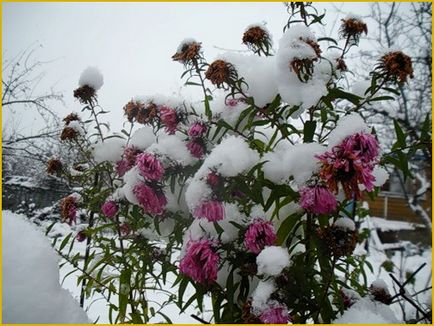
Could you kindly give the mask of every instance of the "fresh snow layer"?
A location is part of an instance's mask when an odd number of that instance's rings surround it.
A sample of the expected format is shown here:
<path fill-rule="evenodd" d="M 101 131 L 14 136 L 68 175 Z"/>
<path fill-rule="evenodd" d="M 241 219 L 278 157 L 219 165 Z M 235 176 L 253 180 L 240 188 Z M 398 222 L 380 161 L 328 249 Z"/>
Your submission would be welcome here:
<path fill-rule="evenodd" d="M 334 223 L 334 226 L 339 229 L 347 231 L 355 231 L 355 225 L 354 221 L 347 217 L 340 217 L 342 218 L 338 218 Z"/>
<path fill-rule="evenodd" d="M 58 257 L 51 247 L 48 240 L 35 227 L 25 220 L 25 216 L 15 214 L 9 211 L 2 211 L 3 245 L 3 323 L 51 323 L 62 324 L 66 323 L 81 324 L 91 323 L 86 314 L 79 306 L 68 291 L 62 288 L 59 283 Z"/>
<path fill-rule="evenodd" d="M 107 139 L 103 142 L 100 142 L 96 144 L 93 151 L 93 155 L 96 162 L 99 163 L 106 161 L 112 162 L 116 162 L 122 158 L 122 154 L 126 143 L 124 139 L 115 137 L 117 138 L 111 138 Z"/>
<path fill-rule="evenodd" d="M 280 274 L 284 268 L 290 265 L 290 257 L 286 249 L 281 247 L 275 246 L 269 246 L 262 250 L 258 256 L 256 260 L 258 268 L 258 275 L 272 276 L 276 276 Z"/>
<path fill-rule="evenodd" d="M 254 292 L 253 291 L 252 302 L 252 307 L 255 309 L 262 310 L 266 308 L 267 306 L 267 302 L 269 299 L 271 295 L 276 289 L 276 287 L 273 280 L 268 280 L 266 281 L 260 281 L 257 286 Z"/>
<path fill-rule="evenodd" d="M 103 76 L 99 69 L 95 67 L 89 66 L 81 73 L 79 80 L 79 86 L 84 86 L 86 85 L 91 87 L 96 90 L 99 90 L 103 85 Z"/>
<path fill-rule="evenodd" d="M 338 121 L 336 126 L 331 132 L 328 138 L 328 143 L 329 149 L 333 147 L 340 144 L 345 138 L 351 135 L 355 134 L 359 132 L 368 132 L 369 129 L 362 117 L 356 113 L 351 114 L 343 117 Z"/>
<path fill-rule="evenodd" d="M 133 133 L 128 144 L 140 150 L 144 150 L 150 146 L 155 142 L 155 136 L 152 127 L 148 126 L 144 126 Z"/>

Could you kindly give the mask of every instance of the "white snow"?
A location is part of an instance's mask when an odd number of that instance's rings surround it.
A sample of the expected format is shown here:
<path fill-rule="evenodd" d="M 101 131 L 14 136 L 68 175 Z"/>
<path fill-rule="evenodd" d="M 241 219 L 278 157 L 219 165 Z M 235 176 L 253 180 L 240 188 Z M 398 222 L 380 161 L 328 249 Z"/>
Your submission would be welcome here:
<path fill-rule="evenodd" d="M 382 279 L 377 279 L 371 283 L 371 287 L 375 289 L 379 289 L 384 290 L 388 295 L 389 293 L 388 287 L 386 283 L 383 279 Z"/>
<path fill-rule="evenodd" d="M 185 199 L 188 206 L 190 210 L 194 210 L 198 204 L 208 198 L 212 194 L 212 190 L 205 181 L 201 180 L 190 179 L 188 182 L 187 189 L 185 193 Z"/>
<path fill-rule="evenodd" d="M 139 183 L 144 180 L 136 166 L 133 167 L 133 168 L 126 172 L 123 178 L 125 184 L 124 185 L 121 189 L 123 194 L 128 201 L 133 204 L 139 204 L 139 203 L 133 191 L 134 187 Z"/>
<path fill-rule="evenodd" d="M 340 217 L 335 221 L 333 225 L 337 228 L 342 230 L 349 231 L 355 231 L 355 225 L 354 221 L 347 217 Z"/>
<path fill-rule="evenodd" d="M 282 247 L 274 246 L 270 246 L 263 249 L 259 254 L 256 259 L 257 264 L 258 268 L 258 275 L 275 276 L 279 275 L 285 267 L 290 266 L 290 257 L 286 249 Z"/>
<path fill-rule="evenodd" d="M 361 116 L 356 113 L 351 114 L 343 117 L 339 119 L 335 128 L 331 132 L 328 138 L 328 147 L 331 148 L 339 144 L 347 137 L 356 133 L 361 132 L 367 132 L 369 131 L 368 127 Z"/>
<path fill-rule="evenodd" d="M 352 93 L 353 93 L 358 96 L 364 98 L 368 95 L 365 95 L 365 94 L 367 90 L 371 85 L 370 81 L 366 80 L 361 80 L 354 82 L 354 84 L 352 86 Z"/>
<path fill-rule="evenodd" d="M 183 166 L 194 164 L 198 160 L 192 156 L 190 152 L 186 146 L 186 142 L 180 139 L 178 135 L 162 135 L 158 139 L 156 143 L 152 144 L 147 150 L 149 152 L 161 155 L 174 162 Z"/>
<path fill-rule="evenodd" d="M 124 147 L 126 143 L 124 139 L 116 137 L 114 138 L 110 138 L 103 141 L 105 142 L 99 142 L 94 146 L 93 155 L 96 162 L 99 163 L 106 161 L 115 162 L 121 159 L 123 153 Z"/>
<path fill-rule="evenodd" d="M 79 80 L 79 86 L 83 86 L 87 85 L 91 87 L 95 90 L 99 90 L 103 85 L 104 81 L 103 76 L 99 69 L 95 67 L 89 66 L 81 73 Z"/>
<path fill-rule="evenodd" d="M 269 299 L 271 295 L 276 289 L 276 287 L 273 280 L 267 280 L 265 281 L 260 281 L 257 286 L 252 296 L 252 308 L 256 309 L 261 310 L 265 309 L 267 306 L 267 302 Z"/>
<path fill-rule="evenodd" d="M 374 302 L 366 298 L 362 298 L 353 305 L 340 316 L 340 317 L 333 321 L 334 324 L 394 324 L 403 323 L 400 321 L 396 318 L 396 314 L 386 305 L 379 302 Z"/>
<path fill-rule="evenodd" d="M 372 174 L 375 178 L 374 184 L 376 187 L 380 187 L 384 185 L 384 183 L 388 180 L 389 176 L 388 172 L 382 167 L 377 165 L 377 166 L 374 167 Z"/>
<path fill-rule="evenodd" d="M 83 127 L 80 122 L 75 120 L 76 121 L 72 121 L 66 126 L 73 129 L 80 135 L 84 135 L 85 133 L 85 131 Z"/>
<path fill-rule="evenodd" d="M 153 131 L 152 127 L 148 126 L 144 126 L 133 133 L 130 139 L 129 144 L 140 150 L 144 150 L 150 146 L 155 142 L 156 138 Z"/>
<path fill-rule="evenodd" d="M 183 49 L 184 46 L 189 45 L 193 43 L 197 43 L 197 41 L 193 38 L 186 38 L 180 42 L 177 48 L 176 53 L 181 53 Z"/>
<path fill-rule="evenodd" d="M 62 324 L 66 323 L 83 324 L 91 323 L 85 313 L 67 290 L 61 288 L 59 281 L 58 257 L 51 247 L 48 240 L 33 226 L 25 220 L 25 216 L 15 214 L 9 211 L 2 211 L 3 255 L 3 323 L 51 323 Z"/>

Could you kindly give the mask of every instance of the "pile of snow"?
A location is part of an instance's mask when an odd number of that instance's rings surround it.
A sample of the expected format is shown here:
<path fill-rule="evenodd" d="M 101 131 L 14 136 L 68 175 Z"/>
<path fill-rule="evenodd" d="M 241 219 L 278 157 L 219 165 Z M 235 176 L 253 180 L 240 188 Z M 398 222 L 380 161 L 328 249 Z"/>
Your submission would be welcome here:
<path fill-rule="evenodd" d="M 107 139 L 103 142 L 99 142 L 94 146 L 93 155 L 96 162 L 100 163 L 105 161 L 114 162 L 121 160 L 123 152 L 126 142 L 123 138 L 114 137 L 116 138 L 111 138 Z"/>
<path fill-rule="evenodd" d="M 268 161 L 264 165 L 264 173 L 266 178 L 276 183 L 280 184 L 285 183 L 292 175 L 296 184 L 300 186 L 302 185 L 311 178 L 312 174 L 318 170 L 320 166 L 315 156 L 325 152 L 325 147 L 317 143 L 309 143 L 293 145 L 282 141 L 277 145 L 273 151 L 264 155 L 263 160 Z"/>
<path fill-rule="evenodd" d="M 61 324 L 65 323 L 84 324 L 90 323 L 86 314 L 67 290 L 61 288 L 59 281 L 58 258 L 45 237 L 35 227 L 25 220 L 24 215 L 17 215 L 9 211 L 2 211 L 3 245 L 3 323 L 52 323 Z"/>
<path fill-rule="evenodd" d="M 334 226 L 339 229 L 341 230 L 348 231 L 355 231 L 355 225 L 354 221 L 347 217 L 340 217 L 342 218 L 338 218 L 334 223 Z"/>
<path fill-rule="evenodd" d="M 258 275 L 272 276 L 276 276 L 280 274 L 284 268 L 290 266 L 290 257 L 286 249 L 282 247 L 274 246 L 269 246 L 262 250 L 258 256 L 256 260 L 258 268 Z"/>
<path fill-rule="evenodd" d="M 191 165 L 198 161 L 193 157 L 187 147 L 187 143 L 181 139 L 180 139 L 178 134 L 172 135 L 162 134 L 160 138 L 158 138 L 157 142 L 151 145 L 146 151 L 157 154 L 166 158 L 170 161 L 174 162 L 179 165 L 184 166 Z"/>
<path fill-rule="evenodd" d="M 95 90 L 99 90 L 103 85 L 104 81 L 103 80 L 103 76 L 99 69 L 95 67 L 89 66 L 81 73 L 79 80 L 79 86 L 84 86 L 86 85 L 91 87 Z"/>
<path fill-rule="evenodd" d="M 152 127 L 148 126 L 144 126 L 133 133 L 128 144 L 140 150 L 144 150 L 150 146 L 154 143 L 156 138 L 155 137 Z"/>
<path fill-rule="evenodd" d="M 328 138 L 328 147 L 331 148 L 335 146 L 340 144 L 346 137 L 350 136 L 359 132 L 369 132 L 369 128 L 361 116 L 356 113 L 351 114 L 343 117 L 339 119 L 335 128 L 331 132 Z"/>
<path fill-rule="evenodd" d="M 333 324 L 399 324 L 404 322 L 398 320 L 395 313 L 386 305 L 379 302 L 375 302 L 367 298 L 362 298 L 353 305 L 340 316 L 340 317 L 333 321 Z"/>
<path fill-rule="evenodd" d="M 212 114 L 215 119 L 222 119 L 234 128 L 241 114 L 244 110 L 248 108 L 247 104 L 241 101 L 237 101 L 230 98 L 226 99 L 227 94 L 222 92 L 221 93 L 217 92 L 218 95 L 215 97 L 211 103 Z"/>
<path fill-rule="evenodd" d="M 260 281 L 257 286 L 252 296 L 252 308 L 260 310 L 264 310 L 265 309 L 267 305 L 267 301 L 268 301 L 272 293 L 276 291 L 276 287 L 273 280 L 268 280 L 266 281 Z"/>
<path fill-rule="evenodd" d="M 73 129 L 80 135 L 84 135 L 85 133 L 85 131 L 83 127 L 79 121 L 72 121 L 66 126 Z"/>

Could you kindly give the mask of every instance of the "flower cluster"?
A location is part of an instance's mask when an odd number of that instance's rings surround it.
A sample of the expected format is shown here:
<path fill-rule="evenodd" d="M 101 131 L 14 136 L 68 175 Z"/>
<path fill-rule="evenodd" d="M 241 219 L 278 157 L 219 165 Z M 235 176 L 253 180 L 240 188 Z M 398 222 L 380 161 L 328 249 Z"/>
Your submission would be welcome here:
<path fill-rule="evenodd" d="M 197 121 L 191 125 L 187 132 L 190 139 L 186 146 L 192 155 L 197 158 L 202 158 L 205 153 L 206 148 L 204 136 L 206 135 L 207 127 L 205 123 L 201 121 Z"/>

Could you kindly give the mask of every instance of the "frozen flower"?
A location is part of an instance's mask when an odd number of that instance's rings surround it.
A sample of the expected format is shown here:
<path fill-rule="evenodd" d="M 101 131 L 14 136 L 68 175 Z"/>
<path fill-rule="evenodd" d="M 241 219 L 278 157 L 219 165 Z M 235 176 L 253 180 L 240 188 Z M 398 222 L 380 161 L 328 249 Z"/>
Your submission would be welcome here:
<path fill-rule="evenodd" d="M 139 101 L 136 101 L 132 100 L 125 105 L 123 109 L 125 114 L 126 115 L 129 122 L 133 122 L 137 117 L 140 111 L 144 109 L 145 108 L 145 104 Z"/>
<path fill-rule="evenodd" d="M 181 272 L 191 278 L 195 281 L 204 284 L 210 284 L 216 281 L 219 261 L 219 256 L 213 247 L 213 243 L 209 240 L 200 240 L 196 241 L 190 241 L 187 246 L 187 250 L 185 256 L 181 259 L 179 267 Z"/>
<path fill-rule="evenodd" d="M 133 122 L 136 121 L 141 124 L 145 124 L 149 123 L 153 121 L 157 114 L 157 106 L 153 103 L 148 103 L 146 104 L 140 101 L 132 100 L 125 105 L 123 109 L 126 116 L 129 122 Z"/>
<path fill-rule="evenodd" d="M 77 206 L 77 200 L 75 196 L 73 195 L 69 195 L 61 200 L 60 203 L 60 207 L 61 211 L 62 221 L 67 223 L 70 225 L 76 221 L 77 209 L 76 204 Z"/>
<path fill-rule="evenodd" d="M 244 244 L 248 250 L 253 253 L 258 254 L 263 250 L 265 246 L 269 246 L 274 244 L 276 240 L 276 236 L 275 231 L 273 225 L 270 221 L 266 221 L 262 219 L 258 218 L 253 221 L 249 226 L 245 234 L 244 239 Z"/>
<path fill-rule="evenodd" d="M 376 68 L 378 70 L 383 74 L 385 79 L 389 79 L 393 81 L 397 81 L 400 83 L 406 82 L 408 77 L 412 78 L 414 77 L 413 72 L 412 61 L 410 57 L 400 51 L 396 51 L 394 52 L 390 52 L 381 57 L 380 61 Z"/>
<path fill-rule="evenodd" d="M 165 131 L 169 134 L 174 134 L 176 130 L 178 122 L 178 119 L 176 110 L 165 106 L 161 106 L 159 109 L 160 113 L 160 119 L 162 123 L 165 127 Z"/>
<path fill-rule="evenodd" d="M 81 103 L 85 104 L 92 103 L 95 99 L 96 101 L 96 90 L 88 85 L 84 85 L 74 90 L 74 94 L 73 92 L 74 97 L 78 99 Z"/>
<path fill-rule="evenodd" d="M 265 324 L 287 324 L 290 320 L 290 318 L 288 310 L 286 306 L 286 305 L 276 302 L 272 302 L 274 303 L 267 308 L 260 314 L 259 319 Z"/>
<path fill-rule="evenodd" d="M 133 192 L 137 199 L 140 205 L 146 213 L 154 215 L 159 215 L 163 214 L 165 207 L 167 203 L 166 197 L 161 193 L 157 194 L 157 193 L 154 189 L 147 185 L 143 183 L 139 183 L 133 187 Z"/>
<path fill-rule="evenodd" d="M 137 155 L 141 153 L 141 151 L 131 146 L 129 146 L 125 148 L 123 155 L 123 159 L 119 161 L 116 162 L 116 170 L 117 174 L 121 177 L 135 165 L 136 161 Z"/>
<path fill-rule="evenodd" d="M 324 242 L 326 247 L 331 255 L 335 257 L 339 257 L 348 256 L 352 254 L 354 250 L 357 243 L 357 232 L 349 228 L 344 228 L 339 225 L 332 225 L 332 226 L 321 229 L 318 230 L 318 237 Z"/>
<path fill-rule="evenodd" d="M 392 301 L 392 297 L 389 292 L 387 285 L 382 279 L 378 279 L 373 282 L 372 283 L 369 289 L 371 295 L 374 299 L 375 300 L 383 303 L 389 305 Z"/>
<path fill-rule="evenodd" d="M 77 138 L 78 132 L 73 128 L 69 127 L 65 127 L 62 131 L 60 138 L 62 141 L 67 140 L 73 140 Z"/>
<path fill-rule="evenodd" d="M 212 188 L 216 188 L 219 184 L 221 180 L 221 178 L 214 172 L 210 172 L 207 176 L 206 180 L 207 184 L 209 184 Z"/>
<path fill-rule="evenodd" d="M 237 106 L 240 101 L 238 99 L 230 98 L 232 99 L 227 99 L 225 102 L 227 106 L 233 107 Z"/>
<path fill-rule="evenodd" d="M 106 217 L 113 218 L 116 214 L 117 213 L 119 208 L 115 201 L 111 200 L 110 200 L 106 202 L 101 206 L 101 211 Z"/>
<path fill-rule="evenodd" d="M 63 120 L 67 126 L 70 122 L 75 121 L 79 121 L 81 120 L 79 116 L 75 113 L 70 113 L 70 114 L 66 116 Z"/>
<path fill-rule="evenodd" d="M 201 137 L 206 133 L 207 129 L 207 128 L 204 122 L 195 122 L 195 123 L 191 125 L 188 131 L 188 135 L 193 138 Z"/>
<path fill-rule="evenodd" d="M 218 221 L 224 219 L 224 208 L 222 203 L 218 201 L 214 200 L 209 200 L 211 201 L 206 201 L 201 203 L 194 211 L 194 214 L 193 214 L 195 218 L 204 218 L 211 222 Z"/>
<path fill-rule="evenodd" d="M 268 54 L 271 47 L 271 38 L 268 31 L 262 26 L 255 25 L 250 27 L 244 32 L 242 40 L 243 44 L 244 44 L 255 53 L 260 54 L 262 51 L 264 54 Z"/>
<path fill-rule="evenodd" d="M 304 43 L 312 49 L 314 53 L 314 57 L 294 57 L 289 64 L 290 68 L 298 77 L 302 81 L 307 81 L 313 73 L 314 62 L 318 60 L 322 52 L 318 43 L 314 40 L 309 38 L 305 38 L 301 37 L 299 41 Z"/>
<path fill-rule="evenodd" d="M 368 30 L 367 29 L 367 25 L 360 19 L 356 17 L 348 17 L 350 18 L 342 19 L 342 23 L 340 29 L 340 33 L 341 37 L 350 40 L 355 44 L 358 44 L 360 37 L 363 33 L 367 34 Z"/>
<path fill-rule="evenodd" d="M 132 168 L 127 160 L 121 160 L 116 162 L 116 171 L 118 175 L 118 176 L 123 177 L 125 174 L 127 172 Z"/>
<path fill-rule="evenodd" d="M 205 73 L 205 77 L 218 87 L 221 87 L 224 83 L 231 84 L 238 79 L 237 73 L 233 65 L 225 61 L 221 60 L 216 60 L 210 65 L 208 69 Z"/>
<path fill-rule="evenodd" d="M 152 181 L 159 181 L 163 178 L 164 174 L 164 168 L 162 164 L 156 157 L 156 156 L 150 153 L 143 153 L 136 156 L 136 164 L 141 175 L 146 179 Z"/>
<path fill-rule="evenodd" d="M 336 209 L 337 202 L 335 197 L 326 187 L 322 186 L 303 187 L 300 191 L 300 206 L 308 212 L 315 214 L 329 214 L 333 213 Z"/>
<path fill-rule="evenodd" d="M 329 189 L 335 193 L 338 193 L 338 184 L 341 183 L 347 198 L 350 199 L 354 197 L 357 199 L 361 198 L 361 193 L 359 188 L 359 184 L 363 185 L 367 191 L 373 191 L 375 178 L 372 174 L 379 151 L 378 143 L 372 135 L 359 133 L 345 138 L 341 144 L 333 147 L 331 151 L 328 151 L 316 157 L 322 162 L 322 167 L 320 171 L 320 177 L 326 182 Z"/>
<path fill-rule="evenodd" d="M 196 139 L 194 139 L 188 142 L 186 146 L 189 151 L 193 157 L 198 158 L 198 159 L 202 158 L 205 152 L 205 147 L 202 139 L 198 138 Z"/>
<path fill-rule="evenodd" d="M 63 166 L 61 161 L 59 159 L 53 158 L 47 162 L 47 173 L 50 174 L 59 174 L 62 170 Z"/>
<path fill-rule="evenodd" d="M 201 43 L 199 43 L 194 40 L 190 39 L 182 42 L 181 43 L 177 50 L 177 52 L 172 56 L 172 60 L 180 62 L 184 64 L 190 63 L 191 61 L 199 59 L 200 55 L 201 45 Z"/>

